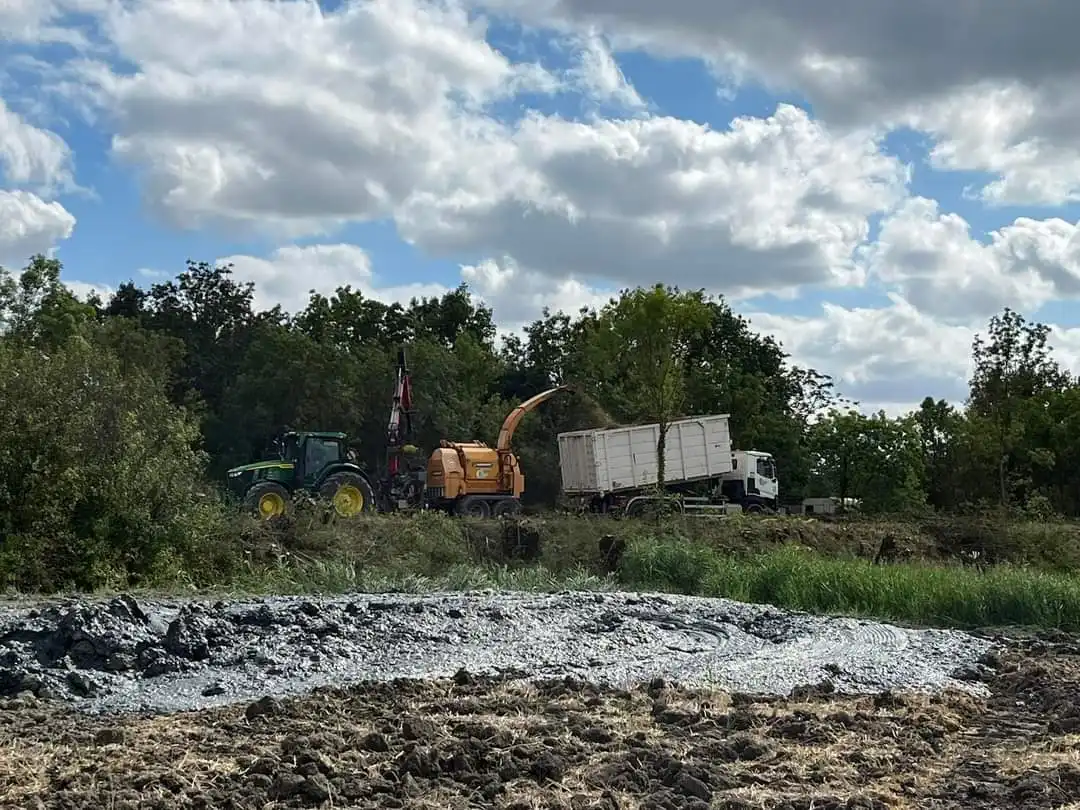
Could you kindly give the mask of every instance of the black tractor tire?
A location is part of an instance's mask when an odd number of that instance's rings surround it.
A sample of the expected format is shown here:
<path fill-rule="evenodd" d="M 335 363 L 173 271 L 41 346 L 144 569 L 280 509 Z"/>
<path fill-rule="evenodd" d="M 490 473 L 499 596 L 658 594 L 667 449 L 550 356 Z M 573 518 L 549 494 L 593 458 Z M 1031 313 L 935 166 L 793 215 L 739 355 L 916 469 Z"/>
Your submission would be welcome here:
<path fill-rule="evenodd" d="M 288 489 L 278 482 L 265 481 L 256 484 L 247 490 L 244 499 L 244 508 L 256 517 L 265 520 L 286 516 L 292 510 L 291 495 Z"/>
<path fill-rule="evenodd" d="M 340 472 L 330 476 L 319 486 L 319 497 L 329 503 L 338 517 L 349 518 L 375 511 L 376 507 L 375 493 L 369 481 L 361 475 L 351 472 Z"/>
<path fill-rule="evenodd" d="M 508 498 L 496 502 L 492 511 L 493 515 L 497 518 L 504 517 L 510 518 L 515 517 L 521 513 L 522 506 L 520 501 L 516 498 Z"/>
<path fill-rule="evenodd" d="M 463 517 L 480 518 L 488 518 L 491 514 L 491 508 L 488 502 L 479 496 L 465 496 L 455 504 L 455 510 L 456 514 Z"/>

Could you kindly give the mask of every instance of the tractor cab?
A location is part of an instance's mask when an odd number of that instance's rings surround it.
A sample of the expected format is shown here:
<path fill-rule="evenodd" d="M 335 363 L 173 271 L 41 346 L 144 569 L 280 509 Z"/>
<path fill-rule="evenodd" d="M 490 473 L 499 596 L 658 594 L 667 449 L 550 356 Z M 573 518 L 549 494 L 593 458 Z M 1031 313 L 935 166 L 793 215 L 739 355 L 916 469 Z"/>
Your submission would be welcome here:
<path fill-rule="evenodd" d="M 352 462 L 354 455 L 349 452 L 346 434 L 335 432 L 292 432 L 284 433 L 280 441 L 282 459 L 294 465 L 294 486 L 308 488 L 321 479 L 323 472 L 329 467 L 336 464 L 347 464 Z"/>

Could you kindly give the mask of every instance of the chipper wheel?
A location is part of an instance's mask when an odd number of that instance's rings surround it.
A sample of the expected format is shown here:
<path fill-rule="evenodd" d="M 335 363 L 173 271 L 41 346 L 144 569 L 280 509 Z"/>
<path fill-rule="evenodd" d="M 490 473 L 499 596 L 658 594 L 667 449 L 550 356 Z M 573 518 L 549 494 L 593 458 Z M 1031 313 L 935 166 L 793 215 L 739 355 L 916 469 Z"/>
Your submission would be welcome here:
<path fill-rule="evenodd" d="M 365 512 L 375 511 L 375 497 L 370 483 L 364 478 L 356 473 L 342 472 L 330 476 L 322 485 L 319 490 L 320 497 L 330 502 L 336 514 L 340 517 L 354 517 Z"/>
<path fill-rule="evenodd" d="M 493 510 L 494 517 L 501 517 L 512 518 L 517 516 L 521 513 L 522 503 L 516 498 L 508 498 L 497 502 L 496 503 Z"/>
<path fill-rule="evenodd" d="M 260 519 L 267 520 L 286 515 L 289 511 L 291 498 L 288 490 L 280 484 L 272 481 L 266 481 L 252 486 L 245 495 L 244 504 L 246 509 Z"/>
<path fill-rule="evenodd" d="M 465 496 L 455 503 L 454 510 L 460 516 L 474 518 L 488 518 L 491 514 L 491 508 L 488 502 L 484 498 L 477 496 Z"/>

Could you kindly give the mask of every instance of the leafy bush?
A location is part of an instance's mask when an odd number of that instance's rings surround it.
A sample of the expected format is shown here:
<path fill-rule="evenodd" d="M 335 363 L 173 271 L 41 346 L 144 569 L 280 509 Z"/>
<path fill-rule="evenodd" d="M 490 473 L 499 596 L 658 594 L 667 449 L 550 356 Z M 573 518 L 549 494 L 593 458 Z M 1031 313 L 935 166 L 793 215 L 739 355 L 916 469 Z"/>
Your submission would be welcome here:
<path fill-rule="evenodd" d="M 91 329 L 46 352 L 16 341 L 0 342 L 0 575 L 0 584 L 21 589 L 86 588 L 148 582 L 163 576 L 201 581 L 220 578 L 228 556 L 206 555 L 224 535 L 223 511 L 214 491 L 204 486 L 205 455 L 199 450 L 199 425 L 188 413 L 170 403 L 164 391 L 165 381 L 140 367 L 123 367 L 115 352 L 96 341 Z"/>

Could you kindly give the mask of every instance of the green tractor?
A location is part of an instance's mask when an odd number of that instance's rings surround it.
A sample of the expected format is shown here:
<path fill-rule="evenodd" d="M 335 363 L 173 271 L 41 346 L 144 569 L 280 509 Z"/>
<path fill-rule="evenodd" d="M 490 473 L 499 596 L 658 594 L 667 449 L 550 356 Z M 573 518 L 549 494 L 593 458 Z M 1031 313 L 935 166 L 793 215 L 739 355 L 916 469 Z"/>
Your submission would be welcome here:
<path fill-rule="evenodd" d="M 346 434 L 338 432 L 308 432 L 288 431 L 276 440 L 277 458 L 234 467 L 227 472 L 229 490 L 243 502 L 245 508 L 264 520 L 287 514 L 294 493 L 302 491 L 329 502 L 338 516 L 351 517 L 376 510 L 375 492 L 370 479 L 357 463 L 354 455 L 348 447 Z"/>

